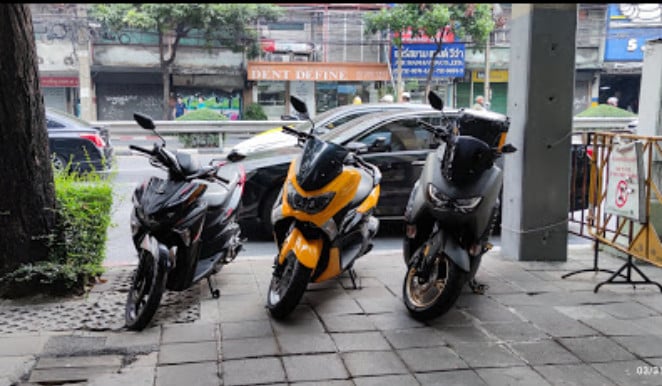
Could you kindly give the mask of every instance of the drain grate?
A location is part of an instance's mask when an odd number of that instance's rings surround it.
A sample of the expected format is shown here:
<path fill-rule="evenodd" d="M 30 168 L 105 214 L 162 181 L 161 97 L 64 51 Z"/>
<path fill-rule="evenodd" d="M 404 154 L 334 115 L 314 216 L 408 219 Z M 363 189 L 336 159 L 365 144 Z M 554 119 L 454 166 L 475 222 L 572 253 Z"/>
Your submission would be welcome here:
<path fill-rule="evenodd" d="M 109 269 L 103 277 L 106 282 L 95 285 L 86 298 L 82 299 L 35 304 L 0 306 L 0 334 L 43 331 L 89 330 L 93 331 L 122 330 L 124 326 L 125 301 L 130 283 L 133 267 Z M 200 318 L 200 283 L 184 291 L 178 292 L 167 291 L 164 295 L 155 315 L 152 320 L 152 325 L 192 322 Z"/>

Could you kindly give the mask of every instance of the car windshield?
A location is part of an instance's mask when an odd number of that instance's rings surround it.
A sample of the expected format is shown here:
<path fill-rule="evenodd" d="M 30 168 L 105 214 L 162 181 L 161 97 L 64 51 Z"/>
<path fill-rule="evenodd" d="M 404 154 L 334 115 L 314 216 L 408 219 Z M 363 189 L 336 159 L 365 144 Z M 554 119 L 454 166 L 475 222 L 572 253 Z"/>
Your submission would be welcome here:
<path fill-rule="evenodd" d="M 312 120 L 317 127 L 320 123 L 326 121 L 330 117 L 337 113 L 337 110 L 333 109 L 322 113 L 318 115 L 314 118 Z M 295 127 L 296 130 L 308 132 L 311 128 L 311 121 L 307 120 L 299 124 Z"/>
<path fill-rule="evenodd" d="M 52 108 L 48 108 L 48 111 L 58 115 L 63 116 L 71 120 L 75 121 L 81 125 L 86 126 L 91 126 L 90 123 L 74 115 L 61 110 L 56 109 Z"/>

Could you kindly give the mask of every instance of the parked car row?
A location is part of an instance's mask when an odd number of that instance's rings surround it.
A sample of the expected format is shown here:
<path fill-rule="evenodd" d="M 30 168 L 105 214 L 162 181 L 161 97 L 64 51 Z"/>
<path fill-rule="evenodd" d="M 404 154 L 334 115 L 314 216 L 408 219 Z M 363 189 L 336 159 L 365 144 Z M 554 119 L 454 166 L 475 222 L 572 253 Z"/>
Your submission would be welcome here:
<path fill-rule="evenodd" d="M 365 160 L 377 166 L 382 174 L 381 192 L 375 215 L 381 220 L 402 220 L 409 193 L 420 174 L 427 155 L 439 145 L 428 131 L 423 128 L 419 120 L 435 125 L 439 125 L 440 113 L 425 104 L 409 104 L 402 108 L 388 111 L 384 110 L 358 113 L 360 105 L 343 106 L 320 115 L 314 127 L 325 127 L 322 118 L 331 121 L 341 115 L 346 118 L 335 125 L 328 125 L 319 138 L 341 145 L 358 142 L 368 145 L 368 153 L 363 155 Z M 291 135 L 272 131 L 269 135 L 275 138 L 279 134 L 287 139 L 267 144 L 262 149 L 246 153 L 243 157 L 230 156 L 229 160 L 242 165 L 246 172 L 246 184 L 239 213 L 240 224 L 244 227 L 257 227 L 259 235 L 268 238 L 272 235 L 271 210 L 284 182 L 291 160 L 302 151 Z M 588 173 L 575 174 L 573 194 L 572 210 L 585 208 L 588 203 L 586 197 L 588 182 Z M 573 150 L 572 155 L 582 159 L 573 159 L 573 164 L 588 164 L 588 155 L 584 152 Z M 452 118 L 458 115 L 461 110 L 444 108 L 444 114 Z M 296 129 L 309 130 L 312 125 L 308 122 L 299 125 Z M 491 112 L 482 112 L 489 115 L 498 115 Z M 495 233 L 501 229 L 497 224 Z"/>
<path fill-rule="evenodd" d="M 51 108 L 46 108 L 46 115 L 47 130 L 49 139 L 49 147 L 54 168 L 58 170 L 64 170 L 67 166 L 70 170 L 83 173 L 93 171 L 104 172 L 112 167 L 113 148 L 108 130 L 101 127 L 96 127 L 85 121 L 73 115 Z"/>

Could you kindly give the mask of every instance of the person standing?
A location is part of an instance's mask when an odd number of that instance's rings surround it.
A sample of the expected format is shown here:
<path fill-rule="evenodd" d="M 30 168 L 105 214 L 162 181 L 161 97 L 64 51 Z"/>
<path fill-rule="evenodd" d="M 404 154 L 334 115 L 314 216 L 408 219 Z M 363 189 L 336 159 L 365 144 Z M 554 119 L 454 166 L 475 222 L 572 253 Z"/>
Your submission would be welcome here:
<path fill-rule="evenodd" d="M 475 103 L 472 108 L 472 109 L 477 110 L 486 110 L 485 105 L 484 97 L 482 95 L 478 95 L 475 99 Z"/>
<path fill-rule="evenodd" d="M 177 102 L 175 106 L 175 118 L 177 118 L 185 114 L 186 112 L 186 106 L 183 101 L 181 96 L 177 96 Z"/>
<path fill-rule="evenodd" d="M 408 92 L 404 92 L 402 95 L 402 102 L 407 103 L 409 103 L 411 100 L 411 94 Z"/>
<path fill-rule="evenodd" d="M 607 104 L 612 106 L 614 107 L 618 107 L 618 99 L 616 96 L 612 96 L 607 99 Z"/>

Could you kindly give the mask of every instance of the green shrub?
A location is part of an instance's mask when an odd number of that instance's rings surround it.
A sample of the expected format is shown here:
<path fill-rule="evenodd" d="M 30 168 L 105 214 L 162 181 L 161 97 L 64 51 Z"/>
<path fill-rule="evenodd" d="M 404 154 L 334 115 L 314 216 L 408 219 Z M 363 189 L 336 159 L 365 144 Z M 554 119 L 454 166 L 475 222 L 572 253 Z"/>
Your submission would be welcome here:
<path fill-rule="evenodd" d="M 599 105 L 591 107 L 583 111 L 576 115 L 576 117 L 606 117 L 610 118 L 629 117 L 635 118 L 637 115 L 627 110 L 605 104 L 599 104 Z"/>
<path fill-rule="evenodd" d="M 179 141 L 186 147 L 220 147 L 219 135 L 215 133 L 196 133 L 194 134 L 179 134 L 178 137 Z M 227 117 L 215 110 L 207 108 L 202 108 L 204 109 L 190 111 L 175 119 L 178 121 L 212 121 L 227 120 Z"/>
<path fill-rule="evenodd" d="M 84 293 L 87 285 L 104 272 L 103 264 L 107 238 L 107 229 L 110 224 L 113 198 L 111 183 L 108 178 L 92 172 L 84 175 L 72 174 L 65 171 L 56 171 L 54 176 L 56 199 L 56 223 L 51 239 L 50 253 L 47 260 L 24 265 L 0 279 L 0 295 L 12 297 L 44 293 L 59 295 Z"/>
<path fill-rule="evenodd" d="M 268 117 L 264 111 L 263 107 L 257 103 L 250 103 L 246 108 L 244 115 L 244 120 L 268 120 Z"/>

